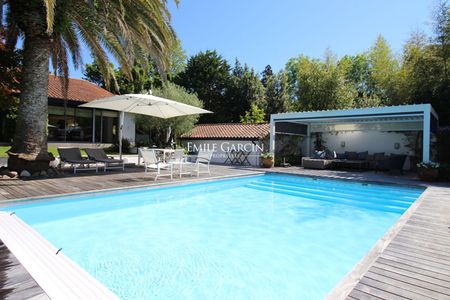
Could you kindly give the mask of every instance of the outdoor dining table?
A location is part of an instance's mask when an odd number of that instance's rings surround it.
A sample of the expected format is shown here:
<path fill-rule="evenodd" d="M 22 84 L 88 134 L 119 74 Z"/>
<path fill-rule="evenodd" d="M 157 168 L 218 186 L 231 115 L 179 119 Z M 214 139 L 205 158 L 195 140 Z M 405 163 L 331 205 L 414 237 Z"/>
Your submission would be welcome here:
<path fill-rule="evenodd" d="M 163 162 L 167 162 L 167 157 L 168 157 L 175 152 L 175 150 L 170 148 L 141 148 L 143 149 L 150 150 L 154 150 L 154 151 L 162 153 L 162 160 Z M 141 157 L 140 151 L 138 151 L 138 165 L 140 165 Z"/>

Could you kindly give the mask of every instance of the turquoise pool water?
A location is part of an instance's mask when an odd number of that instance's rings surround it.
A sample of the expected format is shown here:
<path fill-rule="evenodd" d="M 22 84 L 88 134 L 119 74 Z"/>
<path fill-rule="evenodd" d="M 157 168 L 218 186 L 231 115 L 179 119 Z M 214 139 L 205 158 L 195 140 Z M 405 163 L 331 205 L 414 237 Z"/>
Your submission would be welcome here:
<path fill-rule="evenodd" d="M 143 189 L 74 197 L 63 200 L 40 202 L 7 207 L 6 210 L 13 211 L 67 255 L 123 299 L 322 299 L 365 254 L 424 190 L 420 189 L 293 176 L 271 174 L 170 187 Z"/>

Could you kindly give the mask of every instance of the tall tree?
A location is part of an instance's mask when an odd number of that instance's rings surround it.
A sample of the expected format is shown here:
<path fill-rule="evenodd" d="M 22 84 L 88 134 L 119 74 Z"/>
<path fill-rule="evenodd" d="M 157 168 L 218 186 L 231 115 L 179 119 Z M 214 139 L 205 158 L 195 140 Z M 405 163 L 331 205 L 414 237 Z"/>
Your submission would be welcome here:
<path fill-rule="evenodd" d="M 22 58 L 21 51 L 13 49 L 7 46 L 7 36 L 5 36 L 6 31 L 2 23 L 0 26 L 0 119 L 2 123 L 0 126 L 1 130 L 0 135 L 0 141 L 11 141 L 14 131 L 15 124 L 14 119 L 15 119 L 18 105 L 18 99 L 15 93 L 20 87 L 20 73 Z"/>
<path fill-rule="evenodd" d="M 267 80 L 272 77 L 273 77 L 274 73 L 271 66 L 269 65 L 268 64 L 262 72 L 261 75 L 261 82 L 266 88 L 267 86 Z"/>
<path fill-rule="evenodd" d="M 297 76 L 293 82 L 294 86 L 290 91 L 295 91 L 293 109 L 305 111 L 310 110 L 338 109 L 352 107 L 354 99 L 356 95 L 356 91 L 352 84 L 346 79 L 344 73 L 336 64 L 333 58 L 328 56 L 323 60 L 313 59 L 305 56 L 301 56 L 293 61 L 292 59 L 289 68 L 294 69 L 289 72 Z"/>
<path fill-rule="evenodd" d="M 108 90 L 113 93 L 125 94 L 126 93 L 142 93 L 148 91 L 153 88 L 162 86 L 162 81 L 161 76 L 158 72 L 156 65 L 150 57 L 144 62 L 137 61 L 131 68 L 131 78 L 126 75 L 121 68 L 114 69 L 114 67 L 111 63 L 112 72 L 109 80 L 106 81 L 101 71 L 101 65 L 96 59 L 90 64 L 86 64 L 83 73 L 83 79 L 90 81 Z M 117 82 L 117 88 L 115 85 Z"/>
<path fill-rule="evenodd" d="M 170 141 L 191 130 L 195 125 L 199 119 L 199 115 L 194 115 L 164 119 L 141 115 L 136 115 L 136 123 L 137 127 L 148 134 L 150 143 L 162 146 L 166 146 Z M 196 95 L 188 92 L 185 88 L 179 86 L 171 82 L 164 82 L 161 87 L 157 87 L 152 90 L 154 95 L 198 107 L 202 107 L 203 105 Z M 138 140 L 137 143 L 142 142 Z"/>
<path fill-rule="evenodd" d="M 411 37 L 404 46 L 401 71 L 401 97 L 412 103 L 418 103 L 429 102 L 439 112 L 441 124 L 450 124 L 450 80 L 448 70 L 449 60 L 450 58 L 448 53 L 450 46 L 450 11 L 444 1 L 438 4 L 435 15 L 434 34 L 431 38 L 420 32 L 413 33 Z"/>
<path fill-rule="evenodd" d="M 437 50 L 437 56 L 440 58 L 442 69 L 441 75 L 438 81 L 438 84 L 434 98 L 435 108 L 440 110 L 443 114 L 444 119 L 447 124 L 450 124 L 450 51 L 450 8 L 449 1 L 441 0 L 438 4 L 435 12 L 434 33 L 435 34 L 434 43 Z"/>
<path fill-rule="evenodd" d="M 174 82 L 184 87 L 191 93 L 196 93 L 198 97 L 204 104 L 205 109 L 212 111 L 215 114 L 206 114 L 201 116 L 201 122 L 211 123 L 216 122 L 228 122 L 228 110 L 226 94 L 230 81 L 230 67 L 227 61 L 214 50 L 208 50 L 199 53 L 189 58 L 186 67 L 174 80 Z"/>
<path fill-rule="evenodd" d="M 269 119 L 271 114 L 286 112 L 289 108 L 289 104 L 290 100 L 288 93 L 288 77 L 286 73 L 282 71 L 276 74 L 274 74 L 269 64 L 262 73 L 261 81 L 265 88 L 265 97 L 267 105 L 266 108 L 266 118 Z"/>
<path fill-rule="evenodd" d="M 370 78 L 371 82 L 370 83 L 371 88 L 374 89 L 374 93 L 380 97 L 385 105 L 391 103 L 400 104 L 403 102 L 398 96 L 397 76 L 399 76 L 399 63 L 386 40 L 381 36 L 380 34 L 374 44 L 368 52 L 368 56 L 370 64 L 371 73 Z"/>
<path fill-rule="evenodd" d="M 245 111 L 250 110 L 251 106 L 254 104 L 263 109 L 266 107 L 266 103 L 264 94 L 265 90 L 261 82 L 257 73 L 246 65 L 242 66 L 236 58 L 234 69 L 232 71 L 230 85 L 227 91 L 227 100 L 229 104 L 228 108 L 229 114 L 228 122 L 240 122 L 240 117 Z"/>
<path fill-rule="evenodd" d="M 357 93 L 353 106 L 356 107 L 370 107 L 379 106 L 381 102 L 380 97 L 376 94 L 376 90 L 371 79 L 371 73 L 370 62 L 367 54 L 356 54 L 358 55 L 351 56 L 347 55 L 341 58 L 338 63 L 338 67 L 341 69 L 349 83 L 352 83 Z"/>
<path fill-rule="evenodd" d="M 6 11 L 7 28 L 11 43 L 15 43 L 18 36 L 23 36 L 23 61 L 20 103 L 14 140 L 8 164 L 12 169 L 22 169 L 23 164 L 48 160 L 47 143 L 47 115 L 48 107 L 47 98 L 49 63 L 50 58 L 55 72 L 65 77 L 69 76 L 68 61 L 70 55 L 76 68 L 81 64 L 81 43 L 85 44 L 100 63 L 102 72 L 105 78 L 109 78 L 111 73 L 107 51 L 116 58 L 125 72 L 131 77 L 131 67 L 136 58 L 149 53 L 157 62 L 161 70 L 167 68 L 168 52 L 174 41 L 174 34 L 170 25 L 170 15 L 165 1 L 150 0 L 136 1 L 104 0 L 89 1 L 77 0 L 6 0 Z"/>
<path fill-rule="evenodd" d="M 259 108 L 256 104 L 252 104 L 250 110 L 246 111 L 244 115 L 240 117 L 240 122 L 244 124 L 256 124 L 265 123 L 266 121 L 265 117 L 265 113 L 263 109 Z"/>
<path fill-rule="evenodd" d="M 297 101 L 298 90 L 299 86 L 298 84 L 299 70 L 299 66 L 300 60 L 302 56 L 300 55 L 301 56 L 290 58 L 287 62 L 284 70 L 287 75 L 288 85 L 288 92 L 290 99 L 291 102 L 293 103 Z"/>

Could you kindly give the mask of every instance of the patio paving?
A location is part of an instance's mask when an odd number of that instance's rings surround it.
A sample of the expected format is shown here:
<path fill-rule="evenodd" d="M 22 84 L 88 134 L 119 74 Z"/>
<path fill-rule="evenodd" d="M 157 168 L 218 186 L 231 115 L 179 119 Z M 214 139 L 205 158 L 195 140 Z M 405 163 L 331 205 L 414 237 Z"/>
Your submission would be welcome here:
<path fill-rule="evenodd" d="M 387 175 L 382 173 L 317 170 L 306 170 L 296 167 L 289 168 L 273 168 L 268 171 L 302 175 L 381 182 L 395 184 L 420 185 L 428 188 L 424 193 L 374 247 L 368 254 L 335 288 L 329 295 L 328 299 L 450 299 L 450 185 L 446 183 L 429 184 L 420 182 L 413 176 Z M 169 184 L 202 180 L 227 176 L 249 175 L 267 171 L 267 169 L 253 168 L 243 168 L 219 165 L 211 165 L 212 177 L 203 174 L 200 178 L 191 177 L 176 178 L 172 180 L 163 177 L 154 182 L 152 176 L 145 178 L 142 168 L 128 168 L 126 172 L 111 171 L 106 173 L 83 172 L 75 176 L 67 174 L 63 177 L 34 180 L 0 180 L 0 205 L 5 204 L 13 199 L 72 193 L 88 192 L 101 189 L 124 188 L 139 186 Z"/>

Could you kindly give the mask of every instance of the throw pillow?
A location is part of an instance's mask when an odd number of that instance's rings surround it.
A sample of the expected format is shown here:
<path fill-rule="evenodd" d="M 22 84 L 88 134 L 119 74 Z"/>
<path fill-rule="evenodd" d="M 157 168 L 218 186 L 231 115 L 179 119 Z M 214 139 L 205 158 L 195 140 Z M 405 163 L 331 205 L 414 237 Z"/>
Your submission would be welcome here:
<path fill-rule="evenodd" d="M 359 152 L 358 155 L 358 160 L 363 160 L 363 161 L 367 160 L 368 155 L 368 151 L 363 151 L 365 152 Z"/>
<path fill-rule="evenodd" d="M 346 159 L 351 160 L 358 160 L 358 156 L 357 152 L 352 152 L 346 151 L 345 153 Z"/>

